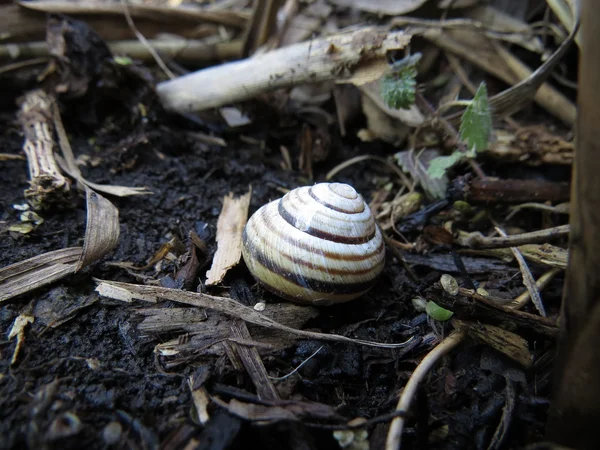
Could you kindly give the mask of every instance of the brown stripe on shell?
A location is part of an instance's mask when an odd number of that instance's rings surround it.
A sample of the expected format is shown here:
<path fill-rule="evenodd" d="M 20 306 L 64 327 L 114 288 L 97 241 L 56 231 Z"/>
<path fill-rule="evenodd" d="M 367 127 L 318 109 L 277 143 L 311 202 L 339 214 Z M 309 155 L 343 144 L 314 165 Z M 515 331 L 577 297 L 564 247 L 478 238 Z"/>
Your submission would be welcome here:
<path fill-rule="evenodd" d="M 287 196 L 283 197 L 280 201 L 281 203 L 290 204 L 294 204 L 291 202 L 298 202 L 303 206 L 310 207 L 309 202 L 315 199 L 311 197 L 306 197 L 298 195 L 293 197 L 293 200 Z M 356 223 L 356 220 L 346 220 L 338 215 L 331 215 L 327 214 L 327 209 L 320 211 L 320 213 L 324 218 L 338 221 L 346 223 Z M 332 212 L 340 213 L 340 211 L 335 211 L 331 209 Z M 360 214 L 364 212 L 364 208 L 363 211 L 355 213 Z M 341 214 L 347 214 L 342 212 Z M 351 215 L 348 217 L 352 217 Z"/>
<path fill-rule="evenodd" d="M 377 230 L 374 228 L 372 233 L 366 236 L 351 237 L 338 235 L 315 228 L 309 226 L 307 229 L 300 230 L 312 236 L 334 242 L 348 244 L 362 244 L 367 242 L 374 238 Z M 296 227 L 296 221 L 292 213 L 286 210 L 283 202 L 279 202 L 278 207 L 278 211 L 281 217 L 292 226 Z"/>
<path fill-rule="evenodd" d="M 364 205 L 363 203 L 361 211 L 346 210 L 323 200 L 316 196 L 313 192 L 312 187 L 308 190 L 310 196 L 316 201 L 321 204 L 335 211 L 348 214 L 359 214 L 363 212 L 364 210 Z"/>
<path fill-rule="evenodd" d="M 268 220 L 268 217 L 263 210 L 257 218 L 263 221 L 270 233 L 274 234 L 280 239 L 296 247 L 298 247 L 308 251 L 314 251 L 314 247 L 310 246 L 303 242 L 295 240 L 288 235 L 283 234 L 273 223 Z M 380 244 L 372 253 L 360 255 L 342 255 L 338 253 L 320 250 L 326 258 L 330 259 L 346 261 L 363 261 L 381 252 L 384 245 L 383 238 Z"/>
<path fill-rule="evenodd" d="M 340 283 L 330 282 L 302 276 L 302 275 L 290 272 L 286 273 L 282 273 L 278 271 L 279 267 L 274 265 L 261 251 L 255 247 L 251 250 L 256 263 L 260 264 L 269 271 L 275 274 L 283 277 L 288 281 L 302 288 L 315 292 L 326 294 L 356 294 L 370 289 L 380 274 L 378 273 L 370 280 L 365 282 L 353 283 L 342 282 Z M 271 287 L 261 279 L 260 281 L 264 284 Z"/>
<path fill-rule="evenodd" d="M 310 261 L 294 257 L 294 255 L 287 254 L 279 251 L 279 255 L 286 260 L 296 265 L 306 267 L 310 269 L 326 272 L 331 275 L 343 276 L 354 275 L 365 275 L 374 271 L 375 266 L 364 269 L 350 271 L 321 266 Z M 256 245 L 253 245 L 249 252 L 254 256 L 258 256 L 258 252 L 260 252 L 263 259 L 267 259 L 263 252 L 258 249 Z M 271 271 L 279 274 L 283 276 L 279 270 L 271 270 L 276 267 L 271 262 L 262 264 Z M 242 238 L 245 246 L 248 247 L 246 228 L 244 230 Z M 269 246 L 267 242 L 263 240 L 261 240 L 260 246 Z M 372 254 L 373 256 L 381 251 L 381 245 L 377 251 Z"/>

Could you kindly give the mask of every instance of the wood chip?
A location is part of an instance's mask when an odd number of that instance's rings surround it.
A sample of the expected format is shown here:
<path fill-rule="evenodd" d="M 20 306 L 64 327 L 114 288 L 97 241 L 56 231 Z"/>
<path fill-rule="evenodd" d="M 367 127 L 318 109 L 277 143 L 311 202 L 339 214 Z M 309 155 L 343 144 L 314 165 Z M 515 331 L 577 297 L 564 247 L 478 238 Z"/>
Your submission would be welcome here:
<path fill-rule="evenodd" d="M 224 198 L 223 207 L 217 223 L 217 228 L 216 239 L 218 246 L 217 250 L 214 256 L 212 265 L 210 269 L 207 273 L 206 285 L 208 286 L 220 283 L 229 269 L 235 266 L 241 260 L 242 246 L 242 233 L 248 217 L 248 212 L 251 195 L 251 188 L 247 193 L 240 197 L 234 198 L 232 192 Z"/>
<path fill-rule="evenodd" d="M 518 335 L 498 326 L 480 323 L 461 321 L 457 319 L 453 319 L 452 323 L 457 329 L 466 331 L 470 337 L 487 344 L 520 364 L 524 367 L 530 367 L 532 362 L 532 357 L 525 339 Z"/>

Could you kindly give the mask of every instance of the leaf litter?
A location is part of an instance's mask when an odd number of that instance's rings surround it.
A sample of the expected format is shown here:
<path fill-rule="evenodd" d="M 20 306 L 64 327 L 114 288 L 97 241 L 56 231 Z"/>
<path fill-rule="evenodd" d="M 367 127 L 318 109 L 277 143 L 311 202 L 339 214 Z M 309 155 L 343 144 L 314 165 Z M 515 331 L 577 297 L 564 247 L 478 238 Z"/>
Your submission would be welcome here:
<path fill-rule="evenodd" d="M 518 412 L 534 381 L 549 379 L 537 363 L 550 355 L 558 328 L 556 322 L 566 252 L 568 184 L 564 176 L 540 177 L 539 164 L 570 165 L 573 147 L 563 125 L 536 124 L 537 129 L 521 126 L 532 118 L 521 110 L 533 99 L 567 125 L 573 122 L 573 102 L 547 77 L 575 39 L 578 22 L 572 20 L 553 54 L 528 23 L 507 16 L 492 24 L 488 9 L 462 5 L 464 17 L 438 21 L 419 19 L 423 2 L 349 2 L 359 11 L 378 12 L 382 28 L 344 30 L 344 14 L 338 3 L 320 1 L 286 10 L 288 24 L 309 23 L 317 36 L 274 28 L 267 9 L 241 7 L 217 12 L 204 5 L 189 9 L 129 5 L 131 17 L 153 39 L 152 29 L 141 22 L 158 13 L 180 21 L 181 34 L 186 33 L 186 19 L 208 21 L 204 32 L 231 39 L 230 53 L 241 59 L 249 49 L 257 54 L 242 62 L 249 67 L 279 55 L 277 67 L 289 70 L 294 52 L 276 43 L 295 43 L 307 62 L 284 74 L 263 64 L 260 83 L 244 85 L 249 73 L 232 74 L 230 63 L 159 84 L 159 98 L 147 87 L 160 78 L 132 59 L 110 54 L 115 38 L 107 46 L 81 22 L 50 17 L 52 63 L 46 73 L 51 99 L 33 126 L 46 131 L 29 147 L 57 160 L 50 173 L 86 192 L 87 226 L 76 247 L 59 223 L 73 227 L 72 212 L 82 212 L 76 189 L 57 199 L 61 208 L 43 208 L 44 198 L 33 201 L 41 220 L 35 229 L 16 233 L 14 213 L 1 213 L 0 231 L 11 238 L 0 271 L 0 297 L 6 306 L 2 324 L 12 323 L 15 342 L 10 363 L 17 377 L 47 368 L 59 374 L 81 361 L 81 382 L 35 377 L 36 411 L 56 410 L 47 421 L 38 413 L 19 423 L 20 408 L 10 419 L 21 424 L 11 436 L 13 442 L 29 428 L 30 445 L 82 436 L 77 394 L 88 384 L 88 395 L 101 406 L 91 446 L 118 442 L 126 428 L 131 439 L 152 448 L 174 442 L 193 446 L 221 430 L 231 430 L 230 438 L 219 438 L 224 449 L 242 434 L 241 421 L 279 426 L 296 436 L 304 423 L 319 431 L 338 431 L 319 435 L 325 444 L 375 448 L 387 438 L 387 448 L 414 447 L 425 438 L 438 448 L 454 448 L 497 447 L 520 425 Z M 361 302 L 323 310 L 282 303 L 251 282 L 234 245 L 248 211 L 296 186 L 325 178 L 352 183 L 370 199 L 391 251 L 383 281 Z M 184 92 L 196 75 L 205 80 L 233 80 L 244 92 L 214 89 L 222 84 L 205 81 L 214 99 L 202 95 L 179 116 L 165 112 L 176 102 L 163 88 L 173 82 Z M 249 184 L 253 188 L 230 236 L 224 238 L 221 200 L 228 191 L 242 196 Z M 415 36 L 428 39 L 418 62 L 381 91 L 377 78 L 398 68 L 396 61 L 413 61 L 406 48 Z M 128 399 L 118 388 L 108 393 L 93 371 L 116 377 L 141 399 L 135 407 L 116 408 L 111 396 Z M 120 7 L 27 3 L 29 9 L 78 14 L 93 11 L 119 15 Z M 233 131 L 205 106 L 235 103 L 234 108 L 248 120 Z M 334 101 L 345 113 L 331 112 L 331 86 L 341 82 L 362 101 L 354 104 Z M 512 45 L 552 55 L 531 71 L 512 53 Z M 422 418 L 423 407 L 410 401 L 420 384 L 427 394 L 429 406 L 440 419 Z M 47 336 L 75 337 L 72 349 L 44 357 L 56 343 Z M 501 416 L 480 417 L 485 401 L 495 405 L 499 395 L 507 400 Z M 526 301 L 543 288 L 547 318 L 538 316 Z M 448 293 L 436 281 L 449 272 L 457 278 L 458 292 Z M 0 187 L 14 205 L 24 196 L 22 185 Z M 217 264 L 223 254 L 230 259 L 204 284 L 209 262 Z M 437 104 L 439 98 L 465 98 L 483 80 L 473 100 Z M 140 408 L 165 419 L 154 425 L 141 421 Z M 244 44 L 237 33 L 252 20 L 254 30 Z M 419 294 L 428 310 L 412 310 L 410 299 Z M 386 18 L 392 6 L 415 16 Z M 122 300 L 139 306 L 139 300 L 154 303 L 151 307 L 123 308 Z M 307 80 L 321 84 L 320 89 L 299 91 Z M 93 44 L 87 52 L 72 52 L 86 39 Z M 444 66 L 444 51 L 453 53 L 454 65 Z M 51 305 L 76 292 L 63 309 Z M 129 80 L 127 95 L 115 95 L 125 79 Z M 458 57 L 473 63 L 456 73 Z M 365 114 L 367 127 L 356 126 L 356 114 Z M 78 326 L 92 331 L 85 339 L 76 335 Z M 443 116 L 448 105 L 468 108 Z M 10 157 L 2 162 L 18 169 L 19 159 Z M 319 60 L 330 70 L 325 76 L 316 69 Z M 62 295 L 48 284 L 69 285 Z M 464 386 L 478 385 L 478 399 Z M 506 236 L 494 236 L 494 226 L 506 231 Z M 69 400 L 62 409 L 56 393 Z M 544 411 L 529 411 L 543 422 Z M 85 166 L 75 153 L 95 163 Z M 353 60 L 345 46 L 362 56 Z M 547 381 L 534 386 L 547 393 Z M 341 145 L 335 127 L 339 127 L 345 140 Z M 102 98 L 114 101 L 108 111 Z M 512 86 L 507 88 L 485 72 Z"/>

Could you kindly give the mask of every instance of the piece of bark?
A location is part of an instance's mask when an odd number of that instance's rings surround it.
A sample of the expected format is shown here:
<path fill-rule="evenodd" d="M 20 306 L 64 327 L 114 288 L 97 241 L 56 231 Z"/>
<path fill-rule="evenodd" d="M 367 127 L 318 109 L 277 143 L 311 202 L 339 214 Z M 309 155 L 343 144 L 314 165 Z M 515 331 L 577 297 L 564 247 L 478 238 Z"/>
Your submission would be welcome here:
<path fill-rule="evenodd" d="M 231 344 L 239 356 L 255 387 L 259 398 L 269 400 L 274 400 L 279 399 L 279 395 L 268 374 L 261 358 L 255 346 L 242 344 L 235 342 Z M 235 338 L 243 340 L 251 341 L 252 337 L 249 332 L 245 322 L 240 319 L 233 319 L 231 322 L 231 335 Z"/>
<path fill-rule="evenodd" d="M 346 31 L 329 37 L 311 40 L 258 55 L 252 58 L 209 68 L 158 84 L 157 92 L 166 109 L 179 112 L 193 112 L 248 100 L 260 94 L 282 88 L 287 88 L 303 84 L 335 80 L 339 82 L 350 79 L 357 71 L 379 59 L 385 59 L 387 52 L 391 50 L 402 50 L 410 41 L 411 36 L 401 31 L 393 32 L 375 28 L 363 28 L 358 30 Z"/>
<path fill-rule="evenodd" d="M 442 307 L 453 311 L 457 318 L 465 320 L 479 320 L 483 322 L 498 325 L 504 322 L 512 322 L 529 334 L 556 338 L 558 334 L 558 327 L 554 322 L 546 318 L 513 309 L 496 302 L 487 297 L 461 288 L 458 295 L 452 296 L 446 293 L 438 282 L 426 291 L 426 297 Z M 500 300 L 505 303 L 505 298 Z"/>
<path fill-rule="evenodd" d="M 597 348 L 600 337 L 600 223 L 598 212 L 600 205 L 600 131 L 600 95 L 598 89 L 600 85 L 600 21 L 597 1 L 581 0 L 581 53 L 579 69 L 577 143 L 573 173 L 573 196 L 570 215 L 571 233 L 569 247 L 570 251 L 561 314 L 561 330 L 555 368 L 554 393 L 549 414 L 546 438 L 559 444 L 583 450 L 598 448 L 598 424 L 600 420 L 600 384 L 597 377 L 600 372 L 600 353 Z"/>
<path fill-rule="evenodd" d="M 214 256 L 212 265 L 210 269 L 207 273 L 206 285 L 208 286 L 220 283 L 229 269 L 236 265 L 240 260 L 242 252 L 242 233 L 248 218 L 248 212 L 251 195 L 251 188 L 247 193 L 235 199 L 232 192 L 223 199 L 223 207 L 218 219 L 217 226 L 216 239 L 218 246 L 217 250 Z"/>

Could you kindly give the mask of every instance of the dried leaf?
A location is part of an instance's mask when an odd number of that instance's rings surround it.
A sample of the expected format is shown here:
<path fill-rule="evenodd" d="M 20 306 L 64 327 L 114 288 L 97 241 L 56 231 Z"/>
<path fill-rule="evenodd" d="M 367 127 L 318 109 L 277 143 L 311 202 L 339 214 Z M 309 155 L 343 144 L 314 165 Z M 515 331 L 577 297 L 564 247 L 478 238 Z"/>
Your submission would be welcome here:
<path fill-rule="evenodd" d="M 100 259 L 113 250 L 118 243 L 119 235 L 119 229 L 118 210 L 108 200 L 86 187 L 87 211 L 87 222 L 83 249 L 79 247 L 73 247 L 46 253 L 11 265 L 0 269 L 0 302 L 49 284 L 77 271 Z"/>
<path fill-rule="evenodd" d="M 206 285 L 208 286 L 220 283 L 228 270 L 237 264 L 240 260 L 242 252 L 242 233 L 248 218 L 248 212 L 251 195 L 251 189 L 244 195 L 234 199 L 232 192 L 224 198 L 223 207 L 218 219 L 216 239 L 218 246 L 217 250 L 214 256 L 212 265 L 210 269 L 207 273 Z"/>
<path fill-rule="evenodd" d="M 117 208 L 108 200 L 90 189 L 86 186 L 87 214 L 87 222 L 82 255 L 74 271 L 78 271 L 112 251 L 118 244 L 120 232 L 119 221 L 119 213 Z"/>

